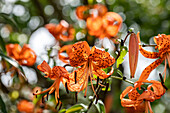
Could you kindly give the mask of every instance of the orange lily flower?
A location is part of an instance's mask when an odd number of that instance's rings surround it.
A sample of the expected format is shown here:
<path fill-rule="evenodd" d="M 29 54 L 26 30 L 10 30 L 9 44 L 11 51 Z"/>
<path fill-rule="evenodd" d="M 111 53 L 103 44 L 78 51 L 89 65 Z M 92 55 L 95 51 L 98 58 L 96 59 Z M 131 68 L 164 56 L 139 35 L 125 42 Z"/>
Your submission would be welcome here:
<path fill-rule="evenodd" d="M 67 70 L 63 67 L 59 66 L 55 66 L 51 69 L 49 65 L 44 61 L 39 65 L 36 67 L 41 71 L 47 75 L 43 77 L 50 78 L 51 80 L 55 80 L 55 81 L 50 88 L 46 89 L 46 90 L 39 93 L 40 92 L 36 93 L 32 93 L 35 95 L 37 95 L 47 93 L 44 97 L 44 98 L 48 96 L 48 94 L 50 94 L 54 92 L 55 90 L 55 97 L 57 105 L 60 103 L 62 103 L 58 100 L 59 98 L 59 86 L 61 81 L 64 85 L 64 86 L 68 87 L 66 86 L 69 79 L 69 74 Z"/>
<path fill-rule="evenodd" d="M 28 48 L 30 47 L 26 44 L 25 43 L 22 49 L 21 46 L 18 44 L 8 44 L 7 46 L 6 44 L 7 55 L 13 58 L 18 61 L 20 65 L 30 66 L 34 65 L 34 64 L 36 61 L 36 55 L 34 51 L 30 48 Z"/>
<path fill-rule="evenodd" d="M 163 94 L 164 96 L 165 90 L 165 89 L 162 84 L 161 82 L 153 80 L 149 81 L 148 82 L 147 80 L 143 82 L 152 83 L 152 85 L 149 85 L 145 91 L 141 94 L 139 94 L 135 87 L 129 86 L 124 90 L 120 96 L 122 106 L 128 108 L 132 109 L 136 112 L 140 112 L 139 111 L 142 106 L 143 109 L 145 105 L 145 113 L 149 113 L 148 112 L 149 109 L 150 113 L 153 113 L 152 108 L 151 110 L 150 102 L 152 102 L 156 100 L 156 99 L 160 99 Z M 128 94 L 129 99 L 125 99 L 124 97 Z M 150 89 L 153 88 L 153 91 Z"/>
<path fill-rule="evenodd" d="M 109 53 L 98 49 L 94 46 L 90 51 L 90 48 L 87 42 L 85 41 L 81 41 L 72 45 L 72 50 L 70 54 L 69 55 L 70 65 L 74 67 L 76 67 L 81 66 L 81 67 L 74 71 L 70 76 L 71 80 L 76 80 L 74 81 L 70 81 L 69 86 L 69 88 L 73 91 L 81 91 L 86 88 L 85 95 L 86 96 L 88 81 L 88 79 L 89 77 L 91 82 L 92 88 L 95 94 L 94 88 L 92 82 L 92 80 L 96 80 L 93 78 L 93 74 L 94 74 L 101 79 L 104 79 L 109 77 L 113 72 L 113 68 L 111 66 L 111 71 L 107 74 L 101 69 L 106 68 L 114 64 L 115 60 L 113 57 L 111 57 Z"/>
<path fill-rule="evenodd" d="M 61 20 L 59 24 L 58 25 L 52 24 L 48 24 L 45 26 L 48 31 L 54 36 L 56 40 L 69 41 L 73 40 L 74 39 L 75 29 L 64 20 Z"/>
<path fill-rule="evenodd" d="M 170 48 L 169 50 L 170 43 L 169 45 L 170 41 L 169 42 L 170 38 L 170 35 L 160 34 L 162 35 L 158 34 L 160 35 L 154 37 L 154 42 L 158 45 L 154 48 L 157 48 L 159 52 L 150 52 L 143 49 L 141 45 L 139 45 L 139 48 L 140 52 L 144 57 L 153 59 L 160 58 L 158 59 L 144 69 L 138 81 L 139 85 L 141 85 L 140 82 L 147 79 L 152 70 L 156 68 L 159 65 L 165 60 L 165 68 L 164 73 L 165 71 L 164 82 L 166 78 L 166 59 L 168 59 L 169 67 L 170 65 Z M 140 40 L 139 33 L 139 31 L 137 35 L 138 39 L 138 42 L 141 43 Z"/>
<path fill-rule="evenodd" d="M 118 32 L 121 27 L 123 21 L 122 17 L 118 14 L 114 12 L 107 12 L 103 17 L 103 26 L 106 32 L 106 35 L 107 33 L 110 37 L 108 38 L 112 37 L 115 37 L 116 36 Z"/>
<path fill-rule="evenodd" d="M 119 30 L 121 27 L 123 21 L 120 15 L 114 12 L 108 12 L 102 17 L 99 16 L 95 17 L 97 16 L 92 16 L 87 18 L 87 28 L 90 35 L 95 36 L 101 38 L 109 37 L 107 38 L 115 37 L 119 31 Z"/>

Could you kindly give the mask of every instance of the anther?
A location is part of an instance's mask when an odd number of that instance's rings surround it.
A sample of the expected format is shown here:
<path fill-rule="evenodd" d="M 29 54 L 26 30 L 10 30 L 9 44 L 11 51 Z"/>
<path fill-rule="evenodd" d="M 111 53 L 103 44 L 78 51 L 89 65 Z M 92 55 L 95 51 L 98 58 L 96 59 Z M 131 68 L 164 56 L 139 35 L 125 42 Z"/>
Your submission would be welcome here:
<path fill-rule="evenodd" d="M 46 100 L 47 98 L 47 102 L 48 100 L 49 91 L 47 94 Z"/>
<path fill-rule="evenodd" d="M 96 89 L 98 87 L 99 79 L 99 77 L 97 77 Z"/>
<path fill-rule="evenodd" d="M 109 83 L 106 83 L 106 88 L 104 94 L 106 94 L 108 90 L 109 86 Z"/>
<path fill-rule="evenodd" d="M 62 101 L 59 107 L 59 111 L 60 110 L 62 106 Z"/>
<path fill-rule="evenodd" d="M 67 87 L 67 83 L 66 81 L 65 86 L 66 91 L 69 95 L 68 85 Z"/>
<path fill-rule="evenodd" d="M 77 72 L 75 70 L 75 85 L 77 82 L 77 78 L 76 80 L 77 76 Z"/>
<path fill-rule="evenodd" d="M 77 92 L 76 91 L 75 94 L 75 98 L 77 104 L 78 98 Z"/>

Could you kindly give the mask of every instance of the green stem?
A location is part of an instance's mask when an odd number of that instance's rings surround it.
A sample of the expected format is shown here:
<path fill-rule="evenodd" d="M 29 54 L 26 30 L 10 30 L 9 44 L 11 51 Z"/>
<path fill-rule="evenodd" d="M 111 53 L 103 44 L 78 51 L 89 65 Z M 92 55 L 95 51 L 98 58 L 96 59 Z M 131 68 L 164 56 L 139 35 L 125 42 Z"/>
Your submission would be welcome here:
<path fill-rule="evenodd" d="M 115 76 L 110 76 L 115 79 L 122 80 L 131 84 L 133 84 L 135 83 L 131 81 L 126 79 L 124 80 L 123 78 Z"/>

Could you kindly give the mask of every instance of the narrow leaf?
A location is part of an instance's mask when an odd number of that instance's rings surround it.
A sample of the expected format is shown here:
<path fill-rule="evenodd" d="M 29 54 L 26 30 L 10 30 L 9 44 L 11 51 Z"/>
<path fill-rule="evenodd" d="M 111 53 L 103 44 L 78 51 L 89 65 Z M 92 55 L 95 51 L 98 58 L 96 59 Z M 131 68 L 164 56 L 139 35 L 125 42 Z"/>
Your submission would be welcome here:
<path fill-rule="evenodd" d="M 87 110 L 87 106 L 86 106 L 83 104 L 78 104 L 71 107 L 72 108 L 67 109 L 65 113 L 69 113 L 82 112 L 86 110 Z"/>
<path fill-rule="evenodd" d="M 1 97 L 1 94 L 0 96 L 0 108 L 3 113 L 7 113 L 6 106 L 4 102 Z"/>

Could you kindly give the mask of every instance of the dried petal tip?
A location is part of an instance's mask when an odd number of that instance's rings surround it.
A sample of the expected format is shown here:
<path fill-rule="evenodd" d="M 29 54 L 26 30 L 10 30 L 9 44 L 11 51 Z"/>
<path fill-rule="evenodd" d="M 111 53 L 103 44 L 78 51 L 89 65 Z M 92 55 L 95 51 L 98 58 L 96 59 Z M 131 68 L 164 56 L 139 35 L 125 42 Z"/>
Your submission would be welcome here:
<path fill-rule="evenodd" d="M 138 41 L 137 37 L 135 33 L 132 33 L 130 37 L 129 46 L 129 62 L 130 68 L 131 78 L 134 78 L 135 73 L 137 65 L 138 59 L 138 52 L 139 50 Z"/>

